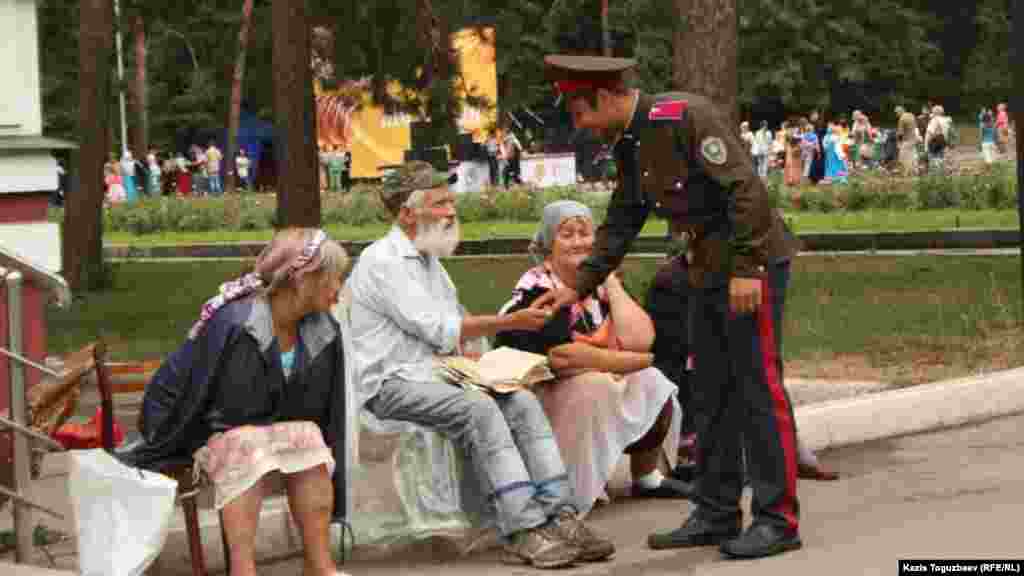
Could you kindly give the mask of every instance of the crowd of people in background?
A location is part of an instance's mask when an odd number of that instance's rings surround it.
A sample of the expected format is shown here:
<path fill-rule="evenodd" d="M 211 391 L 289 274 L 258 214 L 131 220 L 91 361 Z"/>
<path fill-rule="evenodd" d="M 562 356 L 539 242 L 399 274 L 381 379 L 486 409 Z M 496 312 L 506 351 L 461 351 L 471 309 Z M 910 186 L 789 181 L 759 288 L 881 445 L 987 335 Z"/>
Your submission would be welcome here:
<path fill-rule="evenodd" d="M 143 161 L 136 159 L 131 150 L 125 150 L 120 159 L 114 153 L 104 167 L 104 180 L 106 187 L 106 199 L 109 204 L 138 201 L 143 196 L 153 197 L 175 195 L 182 197 L 219 196 L 223 194 L 222 166 L 224 159 L 223 154 L 212 140 L 206 149 L 195 145 L 190 148 L 188 156 L 179 151 L 175 156 L 161 159 L 157 150 L 150 150 Z M 238 186 L 246 190 L 250 184 L 250 166 L 245 148 L 241 147 L 236 158 Z"/>
<path fill-rule="evenodd" d="M 319 147 L 319 179 L 321 192 L 328 191 L 348 191 L 351 186 L 351 152 L 336 145 L 324 144 Z"/>
<path fill-rule="evenodd" d="M 150 150 L 144 159 L 136 159 L 131 150 L 126 150 L 119 159 L 114 152 L 104 167 L 104 181 L 106 188 L 106 200 L 109 205 L 137 201 L 142 197 L 175 196 L 182 198 L 224 195 L 224 177 L 235 178 L 236 189 L 243 192 L 251 191 L 254 185 L 255 167 L 245 146 L 239 147 L 234 163 L 234 171 L 226 171 L 224 154 L 212 140 L 205 149 L 197 145 L 191 146 L 187 153 L 180 151 L 173 155 L 163 156 L 156 150 Z M 321 175 L 321 189 L 333 191 L 349 190 L 351 184 L 350 174 L 351 154 L 336 147 L 325 147 L 320 151 Z"/>
<path fill-rule="evenodd" d="M 928 104 L 916 115 L 899 105 L 895 109 L 896 129 L 883 129 L 876 125 L 860 110 L 853 110 L 849 123 L 844 116 L 827 122 L 817 110 L 804 117 L 789 118 L 773 133 L 767 121 L 761 121 L 756 130 L 752 130 L 749 122 L 741 122 L 740 134 L 748 149 L 758 175 L 766 180 L 771 172 L 781 172 L 785 185 L 845 183 L 853 172 L 882 169 L 912 176 L 945 171 L 947 151 L 959 143 L 958 129 L 941 105 Z M 161 158 L 157 150 L 150 150 L 144 160 L 136 159 L 129 149 L 118 159 L 114 153 L 104 167 L 107 204 L 134 202 L 143 196 L 165 196 L 190 197 L 219 196 L 224 193 L 223 169 L 224 155 L 211 140 L 206 149 L 194 144 L 187 152 Z M 512 131 L 492 131 L 484 143 L 492 186 L 508 186 L 521 183 L 520 166 L 523 147 Z M 999 103 L 994 109 L 984 108 L 978 114 L 979 145 L 984 163 L 990 165 L 1007 155 L 1013 133 L 1006 103 Z M 352 153 L 339 146 L 321 145 L 319 149 L 319 179 L 321 192 L 348 191 L 351 186 Z M 241 146 L 235 159 L 235 170 L 227 175 L 236 179 L 236 187 L 242 191 L 252 190 L 255 170 L 246 148 Z"/>
<path fill-rule="evenodd" d="M 908 175 L 919 175 L 931 172 L 940 173 L 947 170 L 946 158 L 948 150 L 959 144 L 959 133 L 952 119 L 941 105 L 928 104 L 916 116 L 899 105 L 896 109 L 896 128 L 892 130 L 873 125 L 868 116 L 858 109 L 852 112 L 849 123 L 844 116 L 826 122 L 818 111 L 812 111 L 809 116 L 788 119 L 774 133 L 763 120 L 756 131 L 752 131 L 749 121 L 740 124 L 740 134 L 750 153 L 757 173 L 766 180 L 770 172 L 781 172 L 785 185 L 846 183 L 851 174 L 859 171 L 883 169 Z M 992 164 L 1008 152 L 1012 132 L 1006 103 L 1000 103 L 995 110 L 983 109 L 978 116 L 981 151 L 985 164 Z"/>
<path fill-rule="evenodd" d="M 507 187 L 513 184 L 521 184 L 520 166 L 523 147 L 516 135 L 510 129 L 499 132 L 491 131 L 484 143 L 484 147 L 487 155 L 489 168 L 490 183 L 492 187 L 502 186 Z"/>

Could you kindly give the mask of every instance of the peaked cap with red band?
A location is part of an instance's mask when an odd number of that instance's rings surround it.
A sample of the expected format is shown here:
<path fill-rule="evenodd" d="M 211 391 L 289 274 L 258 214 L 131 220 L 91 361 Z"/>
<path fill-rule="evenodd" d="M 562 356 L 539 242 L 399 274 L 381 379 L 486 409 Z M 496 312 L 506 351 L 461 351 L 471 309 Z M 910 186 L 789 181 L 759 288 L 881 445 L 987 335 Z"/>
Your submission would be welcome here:
<path fill-rule="evenodd" d="M 637 63 L 635 59 L 559 54 L 545 56 L 545 69 L 547 78 L 554 83 L 557 92 L 564 95 L 583 89 L 609 88 L 614 86 L 622 80 L 624 73 L 635 67 Z"/>

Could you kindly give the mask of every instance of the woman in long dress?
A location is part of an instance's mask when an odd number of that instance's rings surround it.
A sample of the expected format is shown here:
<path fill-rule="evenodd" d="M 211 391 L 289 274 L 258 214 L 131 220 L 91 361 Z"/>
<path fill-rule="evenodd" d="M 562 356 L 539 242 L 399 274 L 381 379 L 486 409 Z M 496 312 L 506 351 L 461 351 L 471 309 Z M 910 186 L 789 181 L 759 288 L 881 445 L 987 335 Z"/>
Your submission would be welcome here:
<path fill-rule="evenodd" d="M 192 180 L 191 176 L 190 165 L 183 153 L 179 152 L 175 158 L 176 172 L 177 196 L 182 198 L 191 196 L 192 188 Z"/>
<path fill-rule="evenodd" d="M 845 162 L 841 154 L 841 144 L 838 132 L 834 126 L 830 126 L 827 130 L 823 145 L 825 156 L 825 176 L 822 183 L 846 183 L 848 174 Z"/>
<path fill-rule="evenodd" d="M 495 343 L 548 355 L 559 379 L 535 390 L 548 416 L 574 488 L 573 505 L 582 515 L 590 510 L 603 491 L 624 452 L 631 455 L 632 497 L 663 498 L 686 498 L 693 492 L 689 484 L 664 476 L 657 466 L 663 453 L 671 470 L 677 457 L 682 411 L 676 399 L 677 386 L 652 366 L 653 355 L 649 353 L 655 335 L 651 318 L 627 293 L 614 273 L 594 295 L 563 309 L 539 332 L 502 332 Z M 545 206 L 543 220 L 532 247 L 537 265 L 524 274 L 514 290 L 514 298 L 504 313 L 528 307 L 543 293 L 563 285 L 575 285 L 578 266 L 593 250 L 594 224 L 590 209 L 576 201 L 558 201 Z"/>
<path fill-rule="evenodd" d="M 801 138 L 798 126 L 787 126 L 785 129 L 786 134 L 785 149 L 785 154 L 784 181 L 787 186 L 798 186 L 801 182 L 803 173 L 802 158 L 800 143 Z"/>
<path fill-rule="evenodd" d="M 126 201 L 132 203 L 138 200 L 138 194 L 137 183 L 135 178 L 136 168 L 134 159 L 131 151 L 125 151 L 121 161 L 121 174 L 122 182 L 125 192 Z"/>
<path fill-rule="evenodd" d="M 825 155 L 823 153 L 816 156 L 812 163 L 809 178 L 811 182 L 816 184 L 822 180 L 825 176 Z M 819 143 L 823 143 L 827 130 L 827 126 L 824 120 L 818 111 L 813 111 L 810 117 L 810 121 L 816 134 Z"/>
<path fill-rule="evenodd" d="M 125 194 L 120 173 L 120 165 L 116 162 L 110 162 L 104 168 L 105 175 L 104 180 L 106 187 L 106 199 L 109 204 L 119 204 L 125 201 Z"/>
<path fill-rule="evenodd" d="M 856 169 L 862 166 L 871 155 L 870 151 L 872 127 L 867 116 L 858 110 L 853 113 L 853 127 L 851 132 L 853 141 L 851 147 L 851 168 Z"/>

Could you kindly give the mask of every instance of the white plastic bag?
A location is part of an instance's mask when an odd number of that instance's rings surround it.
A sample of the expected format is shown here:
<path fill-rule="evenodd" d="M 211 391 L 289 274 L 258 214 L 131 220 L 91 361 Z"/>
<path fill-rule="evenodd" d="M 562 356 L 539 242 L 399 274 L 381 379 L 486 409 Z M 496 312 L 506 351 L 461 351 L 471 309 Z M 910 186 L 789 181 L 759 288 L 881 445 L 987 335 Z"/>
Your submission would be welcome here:
<path fill-rule="evenodd" d="M 68 487 L 75 523 L 79 561 L 80 576 L 139 576 L 155 561 L 165 543 L 173 517 L 177 481 L 163 475 L 126 466 L 101 449 L 72 451 Z"/>

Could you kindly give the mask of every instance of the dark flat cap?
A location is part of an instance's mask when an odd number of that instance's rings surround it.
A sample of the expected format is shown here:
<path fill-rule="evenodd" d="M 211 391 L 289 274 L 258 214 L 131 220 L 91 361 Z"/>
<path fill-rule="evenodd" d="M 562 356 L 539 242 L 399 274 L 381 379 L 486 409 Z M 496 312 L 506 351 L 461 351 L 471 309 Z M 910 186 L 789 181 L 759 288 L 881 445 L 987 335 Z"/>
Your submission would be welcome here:
<path fill-rule="evenodd" d="M 545 71 L 547 79 L 555 83 L 559 92 L 564 94 L 583 88 L 592 88 L 607 87 L 621 80 L 624 74 L 636 66 L 638 62 L 634 59 L 594 56 L 559 54 L 553 54 L 545 56 Z"/>
<path fill-rule="evenodd" d="M 391 213 L 397 215 L 405 202 L 414 191 L 419 189 L 426 190 L 449 185 L 453 182 L 452 175 L 434 170 L 432 165 L 424 161 L 417 160 L 400 165 L 385 166 L 379 167 L 383 173 L 380 195 L 382 201 Z"/>

